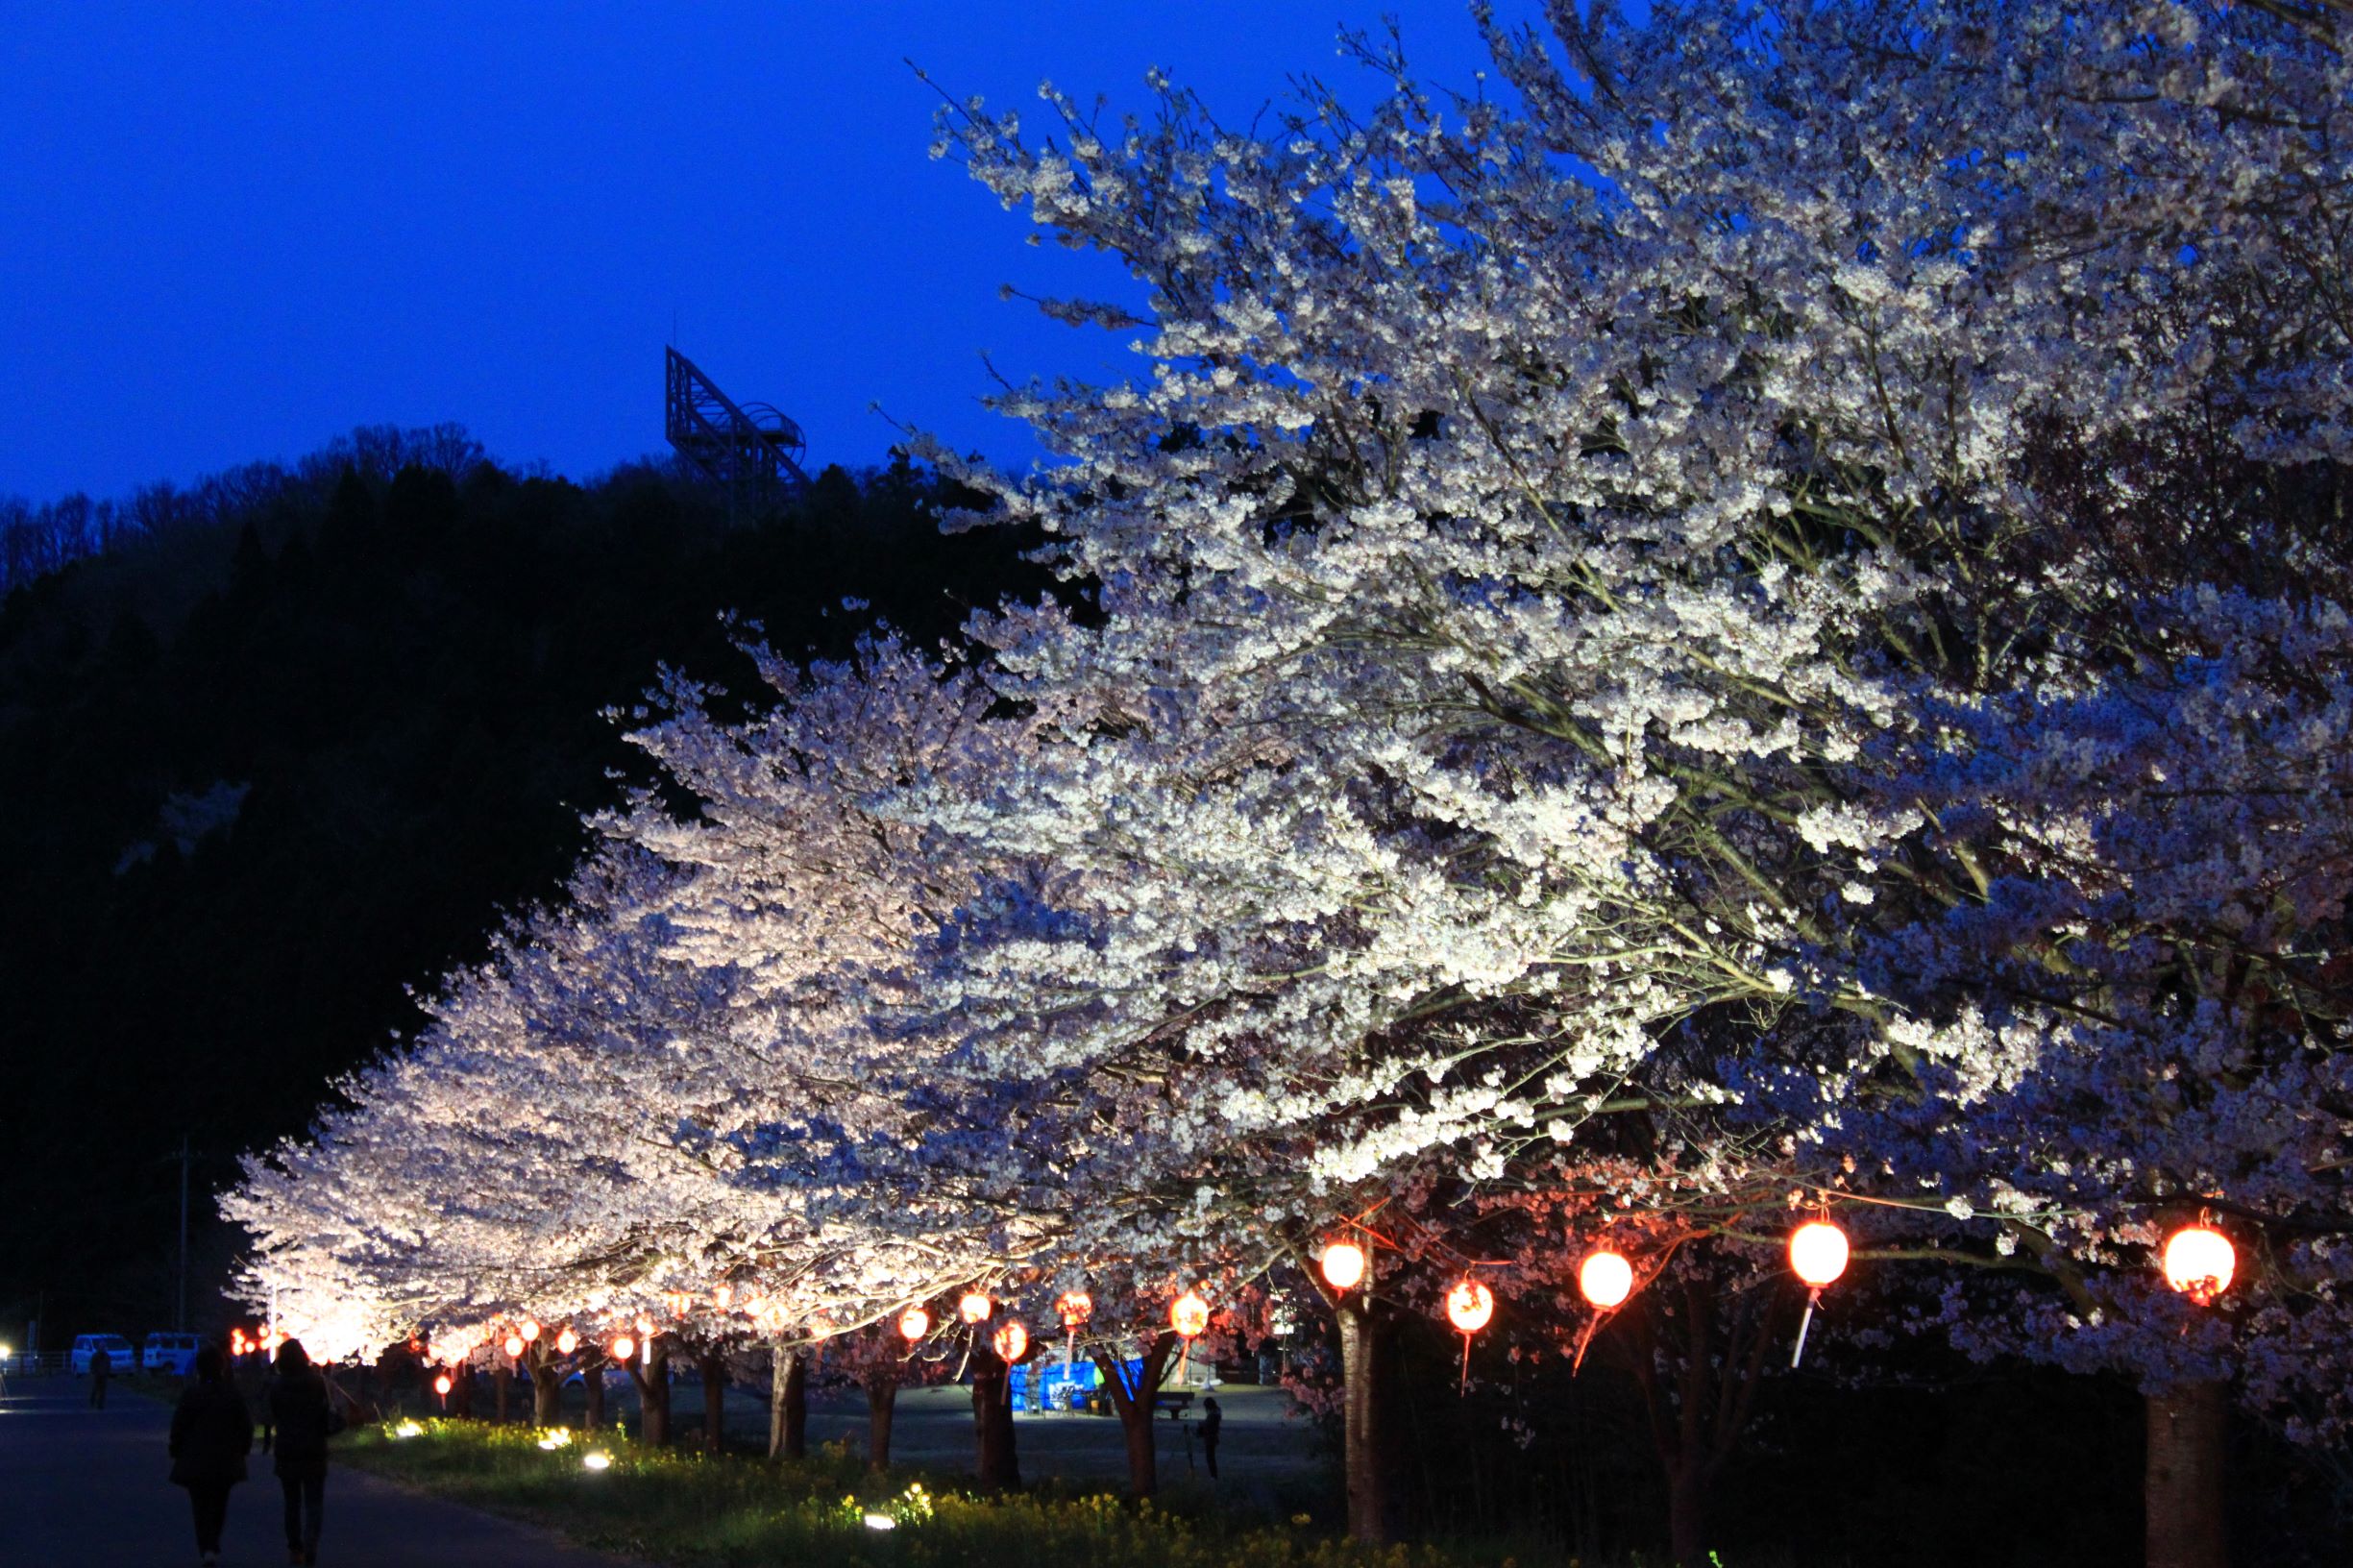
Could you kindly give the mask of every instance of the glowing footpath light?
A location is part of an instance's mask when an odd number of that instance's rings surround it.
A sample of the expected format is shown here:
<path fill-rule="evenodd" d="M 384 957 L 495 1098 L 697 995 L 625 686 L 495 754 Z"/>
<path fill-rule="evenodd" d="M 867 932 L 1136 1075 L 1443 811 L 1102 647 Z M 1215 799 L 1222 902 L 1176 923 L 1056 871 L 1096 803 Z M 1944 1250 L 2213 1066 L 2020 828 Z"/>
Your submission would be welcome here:
<path fill-rule="evenodd" d="M 1018 1318 L 1007 1318 L 993 1336 L 992 1344 L 997 1356 L 1010 1364 L 1020 1360 L 1028 1349 L 1029 1338 L 1026 1327 Z"/>
<path fill-rule="evenodd" d="M 1055 1309 L 1066 1328 L 1073 1330 L 1089 1322 L 1091 1311 L 1091 1298 L 1084 1290 L 1070 1290 L 1057 1298 Z"/>
<path fill-rule="evenodd" d="M 988 1319 L 993 1309 L 993 1304 L 988 1294 L 978 1291 L 966 1292 L 960 1299 L 958 1310 L 960 1320 L 968 1326 L 975 1326 Z"/>
<path fill-rule="evenodd" d="M 1483 1329 L 1492 1318 L 1495 1304 L 1491 1290 L 1483 1284 L 1466 1279 L 1457 1283 L 1448 1293 L 1446 1308 L 1448 1319 L 1457 1330 L 1467 1335 Z"/>
<path fill-rule="evenodd" d="M 897 1320 L 897 1330 L 901 1336 L 911 1343 L 921 1339 L 929 1332 L 931 1321 L 929 1313 L 920 1306 L 911 1306 L 900 1313 Z"/>
<path fill-rule="evenodd" d="M 1356 1287 L 1364 1278 L 1370 1263 L 1362 1247 L 1352 1241 L 1340 1240 L 1327 1245 L 1320 1262 L 1320 1270 L 1325 1281 L 1335 1290 L 1345 1291 Z"/>
<path fill-rule="evenodd" d="M 505 1339 L 502 1347 L 509 1359 L 520 1359 L 525 1350 L 525 1341 L 520 1334 L 510 1333 Z"/>
<path fill-rule="evenodd" d="M 630 1360 L 637 1349 L 636 1341 L 628 1335 L 625 1333 L 615 1336 L 610 1345 L 609 1352 L 611 1358 L 615 1362 L 625 1363 Z"/>
<path fill-rule="evenodd" d="M 1173 1302 L 1170 1309 L 1170 1323 L 1173 1330 L 1188 1341 L 1206 1332 L 1211 1314 L 1210 1306 L 1198 1292 L 1189 1289 Z"/>
<path fill-rule="evenodd" d="M 582 1455 L 582 1468 L 592 1471 L 601 1472 L 609 1468 L 612 1462 L 610 1455 L 602 1451 L 591 1451 Z"/>
<path fill-rule="evenodd" d="M 2208 1306 L 2227 1289 L 2236 1274 L 2236 1249 L 2228 1237 L 2208 1224 L 2201 1223 L 2178 1229 L 2167 1239 L 2161 1260 L 2168 1285 L 2199 1306 Z"/>
<path fill-rule="evenodd" d="M 560 1355 L 569 1356 L 577 1349 L 579 1342 L 578 1335 L 568 1325 L 558 1332 L 555 1341 L 555 1348 Z"/>
<path fill-rule="evenodd" d="M 896 1520 L 889 1514 L 876 1511 L 868 1511 L 863 1514 L 863 1521 L 867 1529 L 877 1531 L 889 1531 L 896 1528 Z"/>
<path fill-rule="evenodd" d="M 1792 1235 L 1789 1241 L 1789 1257 L 1793 1270 L 1802 1282 L 1817 1291 L 1837 1281 L 1846 1270 L 1850 1257 L 1850 1243 L 1842 1229 L 1826 1221 L 1816 1220 L 1801 1225 Z"/>
<path fill-rule="evenodd" d="M 1615 1251 L 1598 1250 L 1588 1255 L 1581 1263 L 1579 1275 L 1580 1289 L 1586 1300 L 1595 1307 L 1605 1310 L 1616 1308 L 1628 1299 L 1633 1287 L 1633 1270 L 1629 1261 Z"/>

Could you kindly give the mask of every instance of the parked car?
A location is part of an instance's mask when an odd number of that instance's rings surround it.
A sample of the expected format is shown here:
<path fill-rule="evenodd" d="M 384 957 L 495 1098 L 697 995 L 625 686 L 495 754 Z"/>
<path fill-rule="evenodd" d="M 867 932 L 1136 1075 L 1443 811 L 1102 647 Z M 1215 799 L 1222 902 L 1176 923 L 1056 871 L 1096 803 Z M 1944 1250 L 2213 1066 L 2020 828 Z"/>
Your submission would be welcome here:
<path fill-rule="evenodd" d="M 157 1332 L 146 1337 L 140 1364 L 147 1371 L 184 1376 L 191 1371 L 200 1343 L 198 1336 L 192 1334 Z"/>
<path fill-rule="evenodd" d="M 129 1340 L 120 1335 L 105 1334 L 90 1334 L 78 1335 L 69 1354 L 69 1370 L 76 1375 L 87 1375 L 94 1353 L 103 1347 L 110 1357 L 110 1370 L 117 1373 L 128 1373 L 136 1369 L 138 1363 L 136 1351 Z"/>

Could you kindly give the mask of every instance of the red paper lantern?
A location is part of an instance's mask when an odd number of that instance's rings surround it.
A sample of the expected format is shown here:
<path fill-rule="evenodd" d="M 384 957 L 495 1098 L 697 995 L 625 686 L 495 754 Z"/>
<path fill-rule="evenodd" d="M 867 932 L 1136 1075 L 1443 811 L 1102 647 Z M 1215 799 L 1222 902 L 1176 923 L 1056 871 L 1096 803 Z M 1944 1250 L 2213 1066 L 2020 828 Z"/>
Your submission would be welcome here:
<path fill-rule="evenodd" d="M 609 1352 L 611 1359 L 618 1363 L 627 1363 L 637 1352 L 637 1343 L 630 1335 L 625 1333 L 615 1336 L 610 1345 Z"/>
<path fill-rule="evenodd" d="M 446 1372 L 435 1377 L 433 1386 L 436 1394 L 445 1400 L 453 1390 L 453 1383 L 450 1375 Z"/>
<path fill-rule="evenodd" d="M 559 1355 L 569 1356 L 577 1348 L 579 1341 L 578 1336 L 573 1328 L 568 1325 L 559 1331 L 555 1340 L 555 1346 Z"/>
<path fill-rule="evenodd" d="M 1633 1286 L 1633 1270 L 1628 1260 L 1614 1251 L 1600 1250 L 1588 1255 L 1581 1265 L 1579 1279 L 1581 1292 L 1590 1304 L 1605 1310 L 1616 1308 L 1627 1300 Z"/>
<path fill-rule="evenodd" d="M 931 1321 L 928 1311 L 919 1306 L 910 1306 L 898 1315 L 896 1327 L 901 1336 L 911 1343 L 921 1339 L 929 1332 Z"/>
<path fill-rule="evenodd" d="M 2163 1250 L 2163 1270 L 2169 1286 L 2202 1307 L 2210 1304 L 2227 1289 L 2236 1274 L 2235 1247 L 2226 1236 L 2203 1222 L 2175 1231 L 2168 1239 Z"/>
<path fill-rule="evenodd" d="M 1055 1307 L 1066 1329 L 1074 1330 L 1088 1322 L 1091 1312 L 1091 1300 L 1087 1292 L 1079 1290 L 1066 1291 L 1056 1300 Z"/>
<path fill-rule="evenodd" d="M 1010 1364 L 1020 1360 L 1027 1351 L 1029 1340 L 1025 1325 L 1018 1318 L 1007 1318 L 993 1335 L 992 1345 L 1000 1359 Z"/>
<path fill-rule="evenodd" d="M 1189 1340 L 1203 1334 L 1209 1325 L 1211 1310 L 1206 1300 L 1195 1291 L 1188 1290 L 1173 1302 L 1170 1311 L 1170 1325 L 1181 1337 Z"/>
<path fill-rule="evenodd" d="M 503 1343 L 503 1348 L 509 1359 L 520 1359 L 524 1352 L 526 1342 L 519 1333 L 509 1333 Z"/>
<path fill-rule="evenodd" d="M 988 1319 L 993 1309 L 993 1304 L 987 1294 L 977 1291 L 964 1293 L 959 1302 L 959 1317 L 967 1326 L 975 1326 Z"/>
<path fill-rule="evenodd" d="M 540 1337 L 541 1326 L 534 1320 L 526 1318 L 520 1325 L 519 1332 L 522 1338 L 527 1342 L 534 1342 Z"/>
<path fill-rule="evenodd" d="M 1799 1227 L 1790 1237 L 1789 1253 L 1791 1266 L 1801 1280 L 1817 1291 L 1835 1282 L 1846 1270 L 1850 1256 L 1850 1245 L 1843 1229 L 1826 1221 L 1810 1221 Z"/>
<path fill-rule="evenodd" d="M 1488 1287 L 1475 1281 L 1466 1279 L 1457 1283 L 1449 1292 L 1446 1310 L 1449 1320 L 1457 1330 L 1468 1335 L 1485 1327 L 1491 1319 L 1494 1309 L 1494 1298 Z"/>
<path fill-rule="evenodd" d="M 1335 1290 L 1344 1292 L 1357 1286 L 1364 1278 L 1370 1263 L 1362 1247 L 1352 1241 L 1341 1240 L 1329 1243 L 1320 1262 L 1320 1271 L 1327 1284 Z"/>

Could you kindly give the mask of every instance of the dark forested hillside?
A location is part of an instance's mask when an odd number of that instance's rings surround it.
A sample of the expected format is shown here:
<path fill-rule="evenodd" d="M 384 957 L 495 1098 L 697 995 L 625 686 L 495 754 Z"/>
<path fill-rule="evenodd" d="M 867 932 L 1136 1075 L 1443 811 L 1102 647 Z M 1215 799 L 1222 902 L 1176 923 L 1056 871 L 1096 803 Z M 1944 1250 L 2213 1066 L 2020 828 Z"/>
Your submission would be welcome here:
<path fill-rule="evenodd" d="M 927 642 L 951 633 L 970 605 L 1041 585 L 1008 534 L 939 534 L 932 478 L 904 465 L 857 477 L 828 469 L 791 516 L 740 526 L 693 485 L 659 468 L 627 469 L 592 487 L 504 473 L 456 443 L 457 463 L 315 462 L 16 587 L 0 605 L 0 1055 L 7 1067 L 0 1160 L 0 1323 L 42 1313 L 46 1343 L 82 1329 L 145 1330 L 168 1319 L 177 1244 L 179 1147 L 190 1141 L 200 1237 L 237 1151 L 300 1127 L 331 1078 L 381 1048 L 415 1017 L 404 992 L 478 949 L 498 912 L 550 894 L 582 844 L 577 814 L 612 797 L 633 758 L 603 710 L 637 698 L 666 662 L 726 684 L 750 678 L 720 618 L 728 610 L 762 624 L 778 649 L 839 654 L 878 617 Z M 199 1250 L 225 1262 L 217 1234 Z"/>

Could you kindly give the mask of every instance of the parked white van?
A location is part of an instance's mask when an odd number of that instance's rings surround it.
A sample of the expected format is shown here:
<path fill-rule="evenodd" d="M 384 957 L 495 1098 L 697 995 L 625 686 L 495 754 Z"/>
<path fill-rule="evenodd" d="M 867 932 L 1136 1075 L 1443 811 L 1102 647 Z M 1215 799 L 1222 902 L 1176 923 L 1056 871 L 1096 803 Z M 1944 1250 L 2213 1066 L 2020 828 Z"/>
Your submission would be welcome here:
<path fill-rule="evenodd" d="M 102 1347 L 110 1356 L 110 1371 L 116 1373 L 129 1373 L 137 1369 L 137 1352 L 125 1336 L 110 1334 L 92 1334 L 76 1336 L 69 1357 L 69 1368 L 74 1375 L 87 1375 L 94 1353 Z"/>
<path fill-rule="evenodd" d="M 191 1372 L 199 1346 L 199 1337 L 193 1334 L 159 1332 L 147 1335 L 140 1362 L 146 1371 L 184 1376 Z"/>

